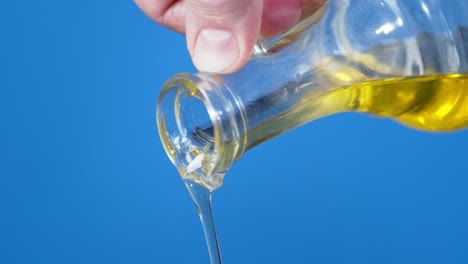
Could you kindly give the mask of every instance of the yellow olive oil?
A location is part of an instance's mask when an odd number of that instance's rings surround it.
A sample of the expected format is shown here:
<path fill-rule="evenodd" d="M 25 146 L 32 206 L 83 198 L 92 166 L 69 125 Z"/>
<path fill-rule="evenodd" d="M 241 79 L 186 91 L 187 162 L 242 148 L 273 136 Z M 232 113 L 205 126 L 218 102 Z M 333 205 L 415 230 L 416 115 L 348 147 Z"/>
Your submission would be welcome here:
<path fill-rule="evenodd" d="M 287 131 L 301 124 L 307 123 L 313 120 L 337 113 L 350 111 L 361 112 L 381 117 L 391 118 L 409 127 L 425 131 L 438 132 L 447 132 L 468 128 L 468 74 L 463 74 L 442 74 L 425 76 L 378 79 L 359 83 L 343 87 L 338 87 L 332 91 L 319 96 L 315 95 L 305 96 L 293 110 L 283 114 L 255 128 L 249 132 L 247 139 L 249 149 L 276 135 Z"/>
<path fill-rule="evenodd" d="M 447 74 L 445 75 L 436 75 L 419 77 L 397 78 L 382 79 L 356 84 L 345 88 L 324 96 L 324 100 L 332 99 L 339 101 L 343 98 L 353 98 L 348 103 L 345 110 L 352 110 L 371 114 L 384 117 L 389 117 L 410 127 L 423 130 L 439 132 L 458 130 L 468 127 L 468 74 Z"/>

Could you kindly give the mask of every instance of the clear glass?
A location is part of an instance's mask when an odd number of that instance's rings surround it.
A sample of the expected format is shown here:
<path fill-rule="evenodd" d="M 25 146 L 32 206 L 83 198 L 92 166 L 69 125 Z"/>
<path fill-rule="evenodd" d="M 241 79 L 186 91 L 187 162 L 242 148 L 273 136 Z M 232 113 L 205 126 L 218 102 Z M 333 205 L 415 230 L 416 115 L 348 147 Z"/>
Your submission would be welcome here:
<path fill-rule="evenodd" d="M 331 0 L 325 3 L 319 11 L 273 43 L 260 40 L 249 63 L 237 73 L 229 75 L 220 75 L 204 73 L 191 74 L 187 73 L 178 74 L 167 82 L 162 89 L 157 106 L 157 117 L 158 129 L 166 152 L 184 179 L 194 181 L 211 190 L 218 188 L 222 185 L 224 175 L 234 161 L 240 158 L 245 151 L 273 137 L 318 118 L 344 111 L 358 111 L 392 118 L 413 128 L 431 131 L 449 131 L 466 128 L 468 123 L 468 0 L 443 1 L 439 0 Z"/>

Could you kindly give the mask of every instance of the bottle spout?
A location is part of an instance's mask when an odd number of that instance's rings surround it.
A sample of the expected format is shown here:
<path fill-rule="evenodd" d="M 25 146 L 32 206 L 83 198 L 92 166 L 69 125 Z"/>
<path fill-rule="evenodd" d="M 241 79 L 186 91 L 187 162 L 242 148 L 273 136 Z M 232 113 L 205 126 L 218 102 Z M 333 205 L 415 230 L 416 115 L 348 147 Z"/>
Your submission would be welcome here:
<path fill-rule="evenodd" d="M 211 190 L 219 188 L 222 184 L 226 172 L 234 161 L 240 157 L 244 151 L 245 121 L 240 103 L 235 96 L 217 75 L 204 73 L 193 74 L 183 73 L 176 76 L 165 83 L 160 94 L 157 109 L 157 125 L 161 140 L 166 152 L 184 180 L 192 180 Z"/>

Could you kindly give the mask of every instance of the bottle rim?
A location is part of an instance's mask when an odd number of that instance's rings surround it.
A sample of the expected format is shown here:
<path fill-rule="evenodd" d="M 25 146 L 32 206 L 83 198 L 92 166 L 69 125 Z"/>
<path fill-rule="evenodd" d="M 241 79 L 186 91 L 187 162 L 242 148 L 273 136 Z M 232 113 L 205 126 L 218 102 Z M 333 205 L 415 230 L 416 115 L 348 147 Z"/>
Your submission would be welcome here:
<path fill-rule="evenodd" d="M 225 174 L 233 162 L 242 156 L 246 143 L 246 123 L 241 102 L 224 82 L 221 77 L 215 74 L 203 73 L 192 74 L 188 73 L 181 73 L 168 80 L 163 86 L 158 99 L 156 113 L 157 127 L 162 144 L 168 156 L 184 180 L 196 181 L 211 190 L 221 187 Z"/>

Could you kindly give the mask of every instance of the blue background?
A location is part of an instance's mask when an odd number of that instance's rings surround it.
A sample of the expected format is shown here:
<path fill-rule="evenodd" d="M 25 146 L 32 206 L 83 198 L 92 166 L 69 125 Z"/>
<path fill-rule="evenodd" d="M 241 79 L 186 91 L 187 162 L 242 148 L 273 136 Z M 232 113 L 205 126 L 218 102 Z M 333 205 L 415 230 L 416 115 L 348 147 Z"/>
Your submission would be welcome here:
<path fill-rule="evenodd" d="M 50 0 L 46 1 L 2 1 L 0 5 L 0 105 L 1 121 L 0 134 L 0 263 L 209 263 L 200 223 L 186 189 L 165 154 L 158 138 L 155 123 L 155 100 L 164 81 L 179 71 L 193 71 L 183 37 L 159 26 L 143 15 L 131 1 L 67 1 Z M 414 131 L 391 121 L 358 114 L 340 114 L 316 121 L 272 140 L 246 153 L 227 175 L 224 187 L 214 193 L 214 213 L 225 263 L 468 263 L 468 131 L 445 134 L 433 134 Z"/>

